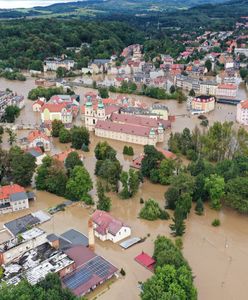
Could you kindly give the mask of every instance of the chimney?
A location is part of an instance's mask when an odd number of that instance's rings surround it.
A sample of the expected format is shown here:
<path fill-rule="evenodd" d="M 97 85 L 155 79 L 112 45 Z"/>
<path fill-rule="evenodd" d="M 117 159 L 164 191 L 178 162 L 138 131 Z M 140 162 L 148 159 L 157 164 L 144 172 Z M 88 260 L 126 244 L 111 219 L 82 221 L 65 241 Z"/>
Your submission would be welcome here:
<path fill-rule="evenodd" d="M 93 221 L 91 215 L 88 221 L 88 233 L 89 249 L 92 250 L 94 253 L 95 247 L 95 240 L 94 236 Z"/>

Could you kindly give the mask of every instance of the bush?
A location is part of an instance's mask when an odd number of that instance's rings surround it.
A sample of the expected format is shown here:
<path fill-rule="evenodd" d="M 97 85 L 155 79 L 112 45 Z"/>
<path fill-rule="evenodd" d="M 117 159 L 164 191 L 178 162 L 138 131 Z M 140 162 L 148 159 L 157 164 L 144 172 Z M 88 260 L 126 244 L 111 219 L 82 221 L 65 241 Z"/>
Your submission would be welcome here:
<path fill-rule="evenodd" d="M 144 200 L 141 196 L 140 200 L 140 204 L 144 204 Z"/>
<path fill-rule="evenodd" d="M 212 226 L 216 227 L 220 226 L 221 223 L 219 219 L 214 219 L 212 223 Z"/>
<path fill-rule="evenodd" d="M 123 276 L 127 275 L 126 274 L 125 270 L 122 268 L 121 267 L 120 274 Z"/>
<path fill-rule="evenodd" d="M 59 139 L 60 143 L 67 143 L 71 142 L 71 135 L 70 131 L 64 128 L 62 128 L 59 133 Z"/>
<path fill-rule="evenodd" d="M 133 156 L 134 154 L 133 147 L 129 146 L 129 147 L 125 145 L 123 149 L 123 155 Z"/>
<path fill-rule="evenodd" d="M 151 199 L 149 199 L 149 200 L 145 202 L 145 204 L 142 208 L 139 214 L 140 218 L 148 220 L 166 219 L 170 218 L 169 217 L 168 213 L 166 211 L 162 211 L 162 210 L 159 206 L 159 205 L 155 200 Z"/>

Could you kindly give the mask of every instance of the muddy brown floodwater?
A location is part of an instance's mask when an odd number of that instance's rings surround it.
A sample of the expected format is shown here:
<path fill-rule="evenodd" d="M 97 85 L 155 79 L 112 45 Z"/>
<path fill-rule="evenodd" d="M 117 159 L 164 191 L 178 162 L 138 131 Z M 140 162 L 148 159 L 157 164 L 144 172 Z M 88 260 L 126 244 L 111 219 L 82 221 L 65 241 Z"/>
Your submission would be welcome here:
<path fill-rule="evenodd" d="M 212 210 L 206 207 L 204 216 L 199 216 L 195 214 L 193 209 L 186 222 L 186 233 L 183 238 L 184 246 L 183 252 L 192 268 L 195 278 L 195 283 L 201 300 L 217 299 L 234 300 L 247 300 L 248 268 L 248 217 L 240 215 L 233 211 L 225 208 L 218 212 Z M 110 287 L 106 283 L 89 296 L 92 300 L 97 294 L 100 300 L 134 300 L 139 299 L 138 281 L 144 281 L 153 274 L 135 262 L 133 258 L 143 250 L 152 255 L 154 241 L 159 234 L 170 237 L 169 221 L 147 221 L 139 219 L 138 215 L 142 205 L 139 201 L 140 197 L 146 200 L 151 197 L 157 200 L 163 208 L 164 204 L 164 194 L 166 187 L 152 184 L 146 180 L 134 198 L 129 200 L 121 200 L 115 193 L 110 193 L 112 204 L 111 214 L 125 221 L 132 229 L 132 236 L 148 237 L 145 242 L 123 251 L 119 245 L 115 245 L 110 242 L 102 242 L 96 239 L 96 252 L 103 256 L 119 268 L 123 267 L 126 272 L 126 276 L 115 281 Z M 84 208 L 81 203 L 75 203 L 64 211 L 54 215 L 51 221 L 40 226 L 49 233 L 61 233 L 69 228 L 74 228 L 87 235 L 87 222 L 91 209 Z M 16 213 L 0 216 L 0 230 L 5 222 L 12 220 L 29 212 L 48 208 L 62 202 L 63 198 L 41 191 L 36 191 L 37 200 L 30 205 L 30 209 Z M 11 82 L 0 78 L 0 90 L 8 87 L 26 97 L 30 89 L 34 87 L 34 78 L 28 78 L 27 82 Z M 217 109 L 209 115 L 210 122 L 229 120 L 235 121 L 235 107 L 231 106 L 217 105 Z M 95 183 L 94 171 L 95 161 L 93 149 L 96 144 L 100 139 L 91 135 L 90 153 L 84 153 L 84 163 Z M 32 101 L 26 100 L 26 106 L 17 121 L 26 124 L 35 124 L 39 122 L 39 116 L 32 112 Z M 173 131 L 178 131 L 186 127 L 193 128 L 200 121 L 195 117 L 178 117 L 173 126 Z M 122 155 L 123 143 L 109 140 L 108 141 L 118 152 L 118 157 L 125 169 L 129 169 L 130 159 Z M 161 101 L 167 104 L 171 114 L 180 115 L 187 113 L 185 104 L 179 104 L 175 101 Z M 69 145 L 61 145 L 55 138 L 52 152 L 57 152 L 66 149 Z M 212 227 L 211 222 L 218 217 L 221 221 L 221 226 L 217 228 Z M 134 96 L 150 104 L 156 101 L 146 97 Z M 141 146 L 132 145 L 136 155 L 143 151 Z M 82 97 L 84 92 L 90 89 L 79 88 L 75 90 Z M 18 136 L 25 135 L 25 132 L 19 132 Z M 91 195 L 95 195 L 94 189 Z"/>

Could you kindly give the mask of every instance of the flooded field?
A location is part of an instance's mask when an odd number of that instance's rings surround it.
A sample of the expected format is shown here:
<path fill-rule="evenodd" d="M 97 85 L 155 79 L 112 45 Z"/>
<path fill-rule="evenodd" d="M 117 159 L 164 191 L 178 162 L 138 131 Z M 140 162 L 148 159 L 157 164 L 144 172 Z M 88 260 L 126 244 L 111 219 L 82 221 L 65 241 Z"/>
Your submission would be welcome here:
<path fill-rule="evenodd" d="M 183 238 L 184 244 L 183 251 L 192 268 L 195 278 L 200 300 L 218 299 L 233 300 L 247 300 L 248 262 L 247 258 L 248 252 L 248 217 L 240 215 L 228 209 L 217 212 L 206 207 L 204 216 L 197 216 L 193 209 L 186 223 L 186 233 Z M 142 267 L 134 261 L 134 257 L 143 250 L 152 255 L 153 251 L 153 242 L 158 234 L 170 237 L 169 221 L 147 221 L 139 219 L 138 215 L 141 208 L 140 198 L 148 199 L 153 198 L 157 200 L 163 208 L 164 204 L 164 195 L 166 187 L 152 184 L 145 181 L 136 196 L 129 200 L 121 200 L 115 193 L 110 193 L 112 204 L 111 215 L 121 219 L 132 227 L 132 236 L 147 237 L 144 242 L 124 251 L 119 245 L 115 245 L 110 242 L 102 242 L 96 239 L 96 252 L 104 257 L 119 268 L 123 267 L 126 272 L 126 276 L 115 281 L 109 289 L 106 285 L 95 291 L 101 294 L 99 300 L 134 300 L 139 299 L 138 281 L 144 281 L 151 276 L 151 272 Z M 92 210 L 84 208 L 81 203 L 75 203 L 64 211 L 58 213 L 53 216 L 52 220 L 40 226 L 49 233 L 61 233 L 70 228 L 74 228 L 87 235 L 87 219 Z M 64 201 L 63 198 L 41 191 L 36 191 L 37 200 L 31 204 L 30 209 L 12 214 L 0 216 L 0 230 L 5 222 L 12 220 L 29 212 L 41 209 L 45 210 Z M 0 89 L 9 88 L 27 97 L 28 91 L 34 87 L 34 78 L 28 78 L 27 82 L 12 82 L 0 79 Z M 235 106 L 217 105 L 217 109 L 209 115 L 210 122 L 228 120 L 235 121 Z M 84 163 L 95 183 L 94 171 L 95 161 L 93 150 L 99 138 L 91 136 L 90 153 L 84 153 Z M 26 100 L 26 105 L 19 118 L 18 122 L 35 124 L 39 122 L 39 116 L 32 112 L 32 101 Z M 195 117 L 179 117 L 173 125 L 172 131 L 178 131 L 186 127 L 192 128 L 201 122 Z M 171 114 L 182 115 L 187 113 L 185 104 L 179 104 L 175 101 L 161 101 L 168 106 Z M 122 155 L 123 143 L 109 140 L 110 144 L 118 151 L 118 158 L 125 169 L 129 169 L 130 159 Z M 55 139 L 52 153 L 67 149 L 70 145 L 61 145 Z M 218 217 L 221 221 L 221 226 L 217 228 L 212 227 L 211 222 Z M 135 155 L 140 154 L 144 148 L 133 144 Z M 80 94 L 81 98 L 88 89 L 79 88 L 74 91 Z M 135 96 L 150 104 L 155 101 L 146 97 Z M 90 298 L 96 297 L 95 292 Z M 92 195 L 96 194 L 93 189 Z"/>

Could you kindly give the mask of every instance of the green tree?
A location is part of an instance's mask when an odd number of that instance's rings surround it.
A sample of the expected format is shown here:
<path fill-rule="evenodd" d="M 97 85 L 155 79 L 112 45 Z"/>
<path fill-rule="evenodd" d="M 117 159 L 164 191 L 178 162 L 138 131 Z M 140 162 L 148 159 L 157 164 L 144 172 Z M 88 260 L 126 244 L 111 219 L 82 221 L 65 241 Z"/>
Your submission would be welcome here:
<path fill-rule="evenodd" d="M 7 127 L 6 132 L 7 132 L 9 137 L 8 140 L 10 146 L 11 144 L 11 146 L 16 142 L 17 134 L 12 130 L 8 128 Z"/>
<path fill-rule="evenodd" d="M 87 194 L 92 190 L 93 186 L 93 185 L 92 181 L 88 172 L 84 166 L 75 166 L 71 173 L 70 177 L 66 185 L 66 193 L 70 199 L 76 201 L 81 200 L 87 202 L 85 203 L 89 202 L 90 196 Z"/>
<path fill-rule="evenodd" d="M 202 198 L 199 198 L 196 203 L 195 209 L 196 213 L 196 214 L 201 215 L 203 214 L 204 210 L 204 205 L 202 200 L 200 199 Z"/>
<path fill-rule="evenodd" d="M 105 195 L 104 187 L 101 181 L 98 181 L 97 184 L 97 193 L 98 199 L 97 208 L 104 211 L 110 211 L 111 207 L 111 199 Z"/>
<path fill-rule="evenodd" d="M 83 164 L 82 159 L 81 161 L 79 154 L 75 151 L 73 151 L 69 153 L 65 160 L 65 165 L 66 169 L 70 172 L 69 173 L 73 170 L 75 166 L 83 166 Z"/>
<path fill-rule="evenodd" d="M 121 192 L 120 191 L 120 195 L 123 199 L 127 199 L 133 197 L 137 192 L 139 187 L 140 181 L 140 177 L 138 172 L 133 170 L 134 169 L 129 169 L 129 170 L 127 173 L 126 171 L 122 171 L 120 178 L 123 188 Z"/>
<path fill-rule="evenodd" d="M 195 97 L 195 93 L 194 89 L 191 89 L 189 92 L 189 96 L 194 97 Z"/>
<path fill-rule="evenodd" d="M 176 89 L 174 85 L 173 84 L 170 88 L 170 93 L 172 94 L 176 92 Z"/>
<path fill-rule="evenodd" d="M 209 73 L 212 69 L 212 62 L 208 59 L 207 61 L 206 59 L 205 66 L 206 68 Z"/>
<path fill-rule="evenodd" d="M 87 145 L 88 146 L 90 142 L 89 131 L 84 127 L 80 127 L 74 126 L 71 130 L 71 137 L 72 147 L 76 149 L 82 149 L 83 144 Z"/>
<path fill-rule="evenodd" d="M 64 129 L 64 125 L 61 120 L 58 120 L 56 119 L 52 121 L 52 133 L 51 133 L 53 137 L 59 137 L 59 134 L 61 129 Z"/>
<path fill-rule="evenodd" d="M 11 179 L 16 183 L 22 186 L 29 186 L 31 183 L 32 177 L 34 173 L 36 166 L 35 159 L 30 153 L 26 153 L 18 147 L 13 147 L 12 149 L 11 147 L 9 154 Z"/>
<path fill-rule="evenodd" d="M 95 156 L 97 160 L 104 160 L 108 159 L 115 160 L 117 152 L 105 141 L 103 142 L 99 142 L 96 146 L 94 150 Z"/>
<path fill-rule="evenodd" d="M 57 78 L 61 78 L 65 77 L 67 72 L 65 68 L 61 67 L 58 67 L 56 71 L 56 76 Z"/>
<path fill-rule="evenodd" d="M 60 143 L 69 143 L 71 140 L 71 135 L 70 131 L 64 128 L 61 128 L 59 132 L 59 139 Z"/>
<path fill-rule="evenodd" d="M 189 300 L 197 300 L 197 292 L 193 284 L 193 281 L 191 273 L 185 266 L 183 266 L 177 269 L 172 265 L 165 265 L 157 268 L 155 274 L 150 278 L 143 284 L 143 289 L 141 293 L 141 299 L 144 300 L 172 299 Z"/>
<path fill-rule="evenodd" d="M 101 163 L 100 164 L 99 171 L 98 169 L 97 175 L 104 179 L 107 185 L 107 188 L 111 187 L 113 191 L 119 192 L 118 191 L 118 183 L 120 179 L 120 175 L 122 171 L 122 168 L 119 161 L 117 160 L 113 160 L 107 159 L 103 161 L 97 161 Z"/>
<path fill-rule="evenodd" d="M 170 184 L 172 176 L 173 176 L 175 169 L 175 161 L 174 161 L 171 159 L 166 159 L 162 160 L 160 165 L 158 171 L 159 180 L 160 184 L 166 185 Z"/>
<path fill-rule="evenodd" d="M 224 198 L 225 204 L 237 210 L 238 212 L 243 213 L 248 213 L 248 191 L 247 187 L 248 181 L 248 177 L 235 177 L 237 178 L 231 179 L 227 182 L 225 190 L 226 194 Z"/>
<path fill-rule="evenodd" d="M 53 160 L 52 159 L 50 156 L 47 156 L 43 158 L 42 163 L 37 169 L 36 175 L 35 179 L 36 187 L 38 190 L 46 190 L 46 180 L 48 173 L 49 169 L 52 165 Z"/>
<path fill-rule="evenodd" d="M 20 108 L 18 108 L 18 107 L 14 105 L 9 105 L 11 106 L 7 106 L 7 108 L 5 110 L 4 114 L 2 118 L 3 122 L 12 123 L 14 123 L 16 118 L 20 115 Z"/>
<path fill-rule="evenodd" d="M 100 97 L 104 99 L 108 98 L 109 96 L 108 89 L 106 88 L 99 88 L 98 91 Z"/>
<path fill-rule="evenodd" d="M 184 211 L 182 207 L 180 206 L 176 206 L 176 208 L 174 212 L 174 217 L 172 219 L 173 223 L 170 225 L 170 229 L 171 229 L 173 235 L 178 236 L 182 236 L 185 232 L 185 224 L 184 220 L 185 216 L 184 215 Z"/>
<path fill-rule="evenodd" d="M 161 218 L 162 210 L 159 206 L 159 204 L 153 199 L 148 199 L 145 203 L 143 207 L 141 209 L 139 215 L 140 218 L 152 221 L 152 220 L 156 220 L 160 218 Z"/>
<path fill-rule="evenodd" d="M 161 161 L 165 158 L 163 154 L 157 150 L 154 146 L 149 145 L 145 145 L 147 146 L 144 146 L 144 158 L 142 159 L 141 166 L 141 171 L 142 175 L 147 177 L 150 178 L 152 170 L 157 169 Z"/>
<path fill-rule="evenodd" d="M 205 183 L 205 188 L 208 192 L 210 197 L 210 204 L 213 209 L 219 210 L 221 207 L 221 199 L 224 194 L 225 184 L 224 178 L 215 174 L 211 174 L 209 178 L 206 178 Z"/>

